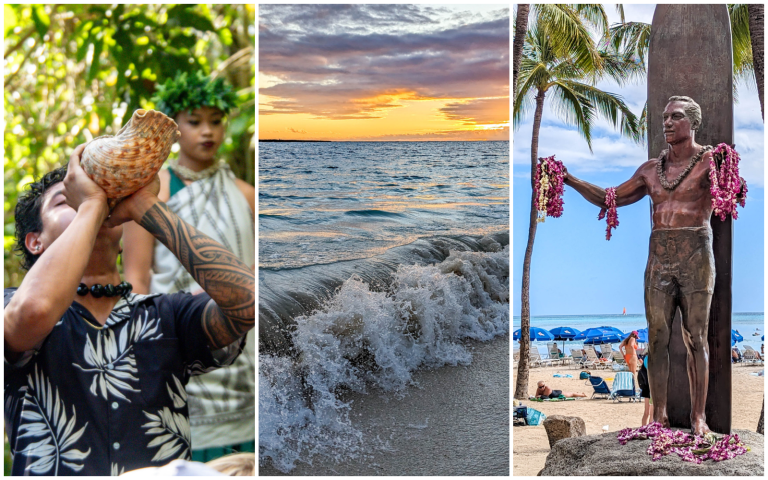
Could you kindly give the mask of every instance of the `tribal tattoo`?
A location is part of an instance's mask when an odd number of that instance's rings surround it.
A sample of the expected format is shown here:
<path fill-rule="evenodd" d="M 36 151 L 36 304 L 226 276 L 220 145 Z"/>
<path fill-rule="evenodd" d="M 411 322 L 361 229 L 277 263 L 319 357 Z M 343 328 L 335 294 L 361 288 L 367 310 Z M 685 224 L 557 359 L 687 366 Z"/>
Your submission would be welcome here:
<path fill-rule="evenodd" d="M 229 345 L 252 329 L 255 323 L 255 279 L 253 271 L 231 252 L 215 241 L 182 220 L 163 203 L 159 202 L 146 211 L 139 223 L 171 251 L 215 303 L 211 302 L 205 307 L 202 324 L 211 347 L 217 349 Z"/>

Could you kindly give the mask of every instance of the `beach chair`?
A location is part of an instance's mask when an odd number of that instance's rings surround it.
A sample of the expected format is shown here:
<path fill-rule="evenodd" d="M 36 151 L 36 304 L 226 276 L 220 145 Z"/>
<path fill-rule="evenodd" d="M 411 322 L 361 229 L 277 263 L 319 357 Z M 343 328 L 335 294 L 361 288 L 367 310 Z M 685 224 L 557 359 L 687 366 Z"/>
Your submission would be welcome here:
<path fill-rule="evenodd" d="M 749 364 L 750 365 L 757 364 L 761 362 L 757 357 L 757 352 L 753 349 L 749 348 L 745 348 L 745 350 L 742 356 L 742 363 L 745 365 Z"/>
<path fill-rule="evenodd" d="M 611 391 L 608 386 L 606 382 L 600 377 L 596 376 L 590 376 L 585 385 L 591 386 L 593 389 L 593 393 L 591 398 L 593 399 L 597 396 L 604 396 L 606 399 L 610 397 Z"/>
<path fill-rule="evenodd" d="M 574 359 L 576 360 L 578 356 L 577 367 L 582 368 L 592 367 L 596 367 L 598 362 L 593 361 L 588 358 L 584 349 L 574 350 Z"/>
<path fill-rule="evenodd" d="M 549 359 L 550 359 L 554 362 L 559 362 L 563 364 L 561 356 L 560 358 L 560 353 L 557 347 L 557 344 L 553 342 L 554 343 L 548 343 L 547 348 Z"/>
<path fill-rule="evenodd" d="M 612 346 L 609 344 L 601 344 L 599 347 L 601 351 L 602 355 L 603 358 L 610 359 L 612 358 L 613 354 Z"/>
<path fill-rule="evenodd" d="M 597 368 L 609 368 L 609 361 L 602 361 L 598 358 L 593 346 L 586 345 L 584 349 L 587 359 Z"/>
<path fill-rule="evenodd" d="M 637 393 L 635 386 L 634 377 L 631 372 L 617 372 L 612 385 L 610 396 L 609 398 L 620 403 L 622 398 L 627 398 L 631 402 L 638 400 Z"/>
<path fill-rule="evenodd" d="M 581 366 L 582 360 L 584 357 L 583 351 L 580 349 L 573 349 L 575 350 L 571 350 L 571 355 L 574 369 L 575 368 L 580 368 Z"/>
<path fill-rule="evenodd" d="M 612 351 L 613 363 L 613 369 L 619 371 L 625 370 L 628 371 L 629 367 L 620 352 L 616 351 Z"/>
<path fill-rule="evenodd" d="M 537 349 L 531 349 L 530 356 L 530 367 L 547 366 L 551 366 L 551 361 L 548 359 L 543 359 Z"/>

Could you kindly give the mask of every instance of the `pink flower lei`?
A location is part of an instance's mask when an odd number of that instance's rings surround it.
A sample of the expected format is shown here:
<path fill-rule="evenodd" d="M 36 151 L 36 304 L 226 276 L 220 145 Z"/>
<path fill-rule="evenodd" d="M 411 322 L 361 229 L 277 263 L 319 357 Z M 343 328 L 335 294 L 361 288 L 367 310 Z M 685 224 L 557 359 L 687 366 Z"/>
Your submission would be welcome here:
<path fill-rule="evenodd" d="M 540 158 L 536 170 L 534 187 L 538 213 L 537 222 L 543 222 L 546 216 L 551 216 L 556 218 L 561 216 L 563 211 L 563 202 L 562 198 L 564 190 L 563 167 L 562 162 L 556 161 L 554 155 L 546 158 Z"/>
<path fill-rule="evenodd" d="M 739 169 L 738 165 L 740 160 L 738 153 L 725 143 L 721 143 L 713 150 L 710 165 L 709 175 L 711 184 L 712 204 L 714 213 L 723 221 L 729 213 L 735 221 L 738 217 L 736 206 L 738 204 L 744 207 L 746 198 L 747 188 L 746 182 L 739 175 Z M 736 195 L 741 195 L 740 200 Z"/>
<path fill-rule="evenodd" d="M 647 450 L 653 461 L 657 460 L 669 454 L 676 454 L 684 460 L 693 463 L 700 464 L 705 460 L 722 461 L 746 453 L 750 449 L 742 444 L 737 434 L 724 436 L 720 438 L 710 433 L 703 437 L 665 428 L 658 421 L 635 429 L 627 428 L 620 431 L 617 438 L 622 445 L 633 439 L 652 439 L 651 443 Z"/>
<path fill-rule="evenodd" d="M 619 225 L 618 216 L 616 208 L 616 187 L 610 187 L 606 189 L 605 203 L 606 207 L 601 210 L 598 217 L 598 220 L 602 220 L 607 215 L 606 221 L 607 225 L 606 232 L 606 240 L 610 240 L 611 236 L 611 228 L 615 229 Z"/>

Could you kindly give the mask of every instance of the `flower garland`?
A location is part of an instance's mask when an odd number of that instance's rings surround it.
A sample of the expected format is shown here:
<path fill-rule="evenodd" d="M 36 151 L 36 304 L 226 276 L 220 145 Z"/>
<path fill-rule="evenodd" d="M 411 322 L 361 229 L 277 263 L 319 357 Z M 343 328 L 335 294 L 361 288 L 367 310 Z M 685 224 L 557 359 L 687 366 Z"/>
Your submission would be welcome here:
<path fill-rule="evenodd" d="M 556 161 L 554 155 L 546 158 L 539 158 L 539 162 L 536 169 L 535 180 L 535 196 L 537 200 L 537 207 L 538 213 L 537 222 L 545 222 L 546 215 L 557 218 L 561 216 L 563 211 L 563 187 L 564 183 L 563 166 L 562 162 Z"/>
<path fill-rule="evenodd" d="M 746 182 L 739 175 L 738 164 L 740 160 L 738 153 L 725 143 L 721 143 L 714 150 L 710 162 L 710 169 L 709 173 L 711 185 L 712 203 L 714 212 L 723 222 L 727 215 L 731 214 L 734 220 L 738 218 L 736 207 L 737 203 L 744 208 L 746 199 L 747 187 Z M 742 195 L 739 200 L 736 195 Z"/>
<path fill-rule="evenodd" d="M 619 225 L 618 216 L 616 208 L 616 187 L 610 187 L 606 189 L 605 203 L 606 207 L 601 210 L 598 217 L 598 220 L 605 218 L 607 212 L 606 224 L 607 222 L 606 235 L 606 240 L 610 240 L 611 236 L 611 228 L 615 229 Z"/>
<path fill-rule="evenodd" d="M 715 462 L 733 458 L 750 450 L 740 440 L 738 434 L 724 436 L 720 439 L 711 432 L 703 437 L 665 428 L 658 421 L 635 429 L 629 428 L 621 430 L 618 435 L 618 440 L 622 446 L 631 440 L 653 438 L 647 450 L 653 461 L 658 460 L 664 456 L 675 453 L 685 461 L 693 463 L 700 464 L 705 460 L 710 459 Z"/>

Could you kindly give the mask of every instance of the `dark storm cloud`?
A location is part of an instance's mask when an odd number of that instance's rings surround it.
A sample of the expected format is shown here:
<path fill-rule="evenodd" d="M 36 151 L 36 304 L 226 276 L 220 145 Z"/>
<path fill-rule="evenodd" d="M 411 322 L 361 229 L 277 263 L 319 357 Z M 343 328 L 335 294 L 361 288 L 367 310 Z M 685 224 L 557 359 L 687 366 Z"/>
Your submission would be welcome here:
<path fill-rule="evenodd" d="M 341 5 L 273 6 L 260 9 L 259 59 L 260 72 L 280 79 L 283 83 L 260 89 L 261 94 L 276 98 L 268 104 L 276 110 L 262 110 L 261 114 L 276 113 L 309 113 L 320 118 L 375 118 L 384 110 L 398 106 L 395 97 L 403 99 L 499 97 L 508 95 L 509 49 L 509 11 L 500 11 L 496 18 L 468 16 L 464 24 L 452 23 L 447 27 L 441 9 L 399 5 Z"/>

